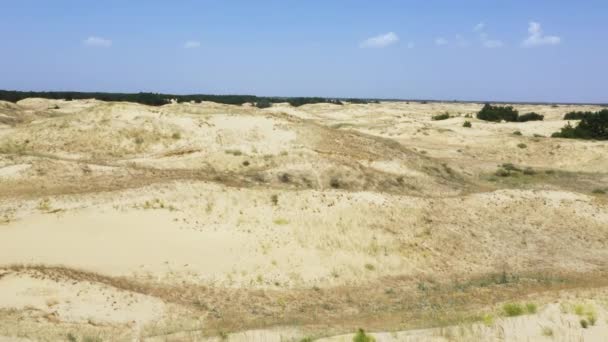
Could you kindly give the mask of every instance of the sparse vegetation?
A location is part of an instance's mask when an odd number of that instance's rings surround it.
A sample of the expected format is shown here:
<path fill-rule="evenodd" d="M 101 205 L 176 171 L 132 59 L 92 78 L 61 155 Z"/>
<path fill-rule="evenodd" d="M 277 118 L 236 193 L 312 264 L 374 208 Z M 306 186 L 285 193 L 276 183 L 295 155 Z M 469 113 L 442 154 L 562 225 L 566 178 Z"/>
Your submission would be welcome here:
<path fill-rule="evenodd" d="M 515 303 L 507 303 L 503 305 L 503 311 L 506 316 L 510 317 L 519 316 L 523 314 L 524 314 L 524 308 L 521 304 Z"/>
<path fill-rule="evenodd" d="M 51 211 L 51 203 L 49 198 L 45 198 L 43 199 L 42 199 L 38 202 L 37 209 L 40 211 L 47 212 Z"/>
<path fill-rule="evenodd" d="M 353 338 L 353 342 L 374 342 L 377 340 L 372 336 L 367 335 L 363 329 L 359 329 Z"/>
<path fill-rule="evenodd" d="M 432 117 L 432 120 L 436 121 L 445 120 L 450 118 L 450 114 L 448 113 L 444 113 Z"/>
<path fill-rule="evenodd" d="M 290 222 L 289 221 L 283 218 L 278 218 L 273 221 L 275 223 L 273 224 L 280 225 L 286 225 Z"/>
<path fill-rule="evenodd" d="M 527 148 L 527 145 L 523 143 L 520 143 L 516 146 L 521 149 Z"/>
<path fill-rule="evenodd" d="M 523 134 L 519 131 L 514 131 L 512 134 L 515 135 L 520 136 Z"/>
<path fill-rule="evenodd" d="M 583 319 L 581 319 L 580 322 L 580 324 L 583 329 L 587 329 L 589 324 L 588 324 L 587 320 Z"/>
<path fill-rule="evenodd" d="M 238 150 L 234 150 L 230 149 L 229 150 L 225 150 L 225 153 L 228 154 L 235 156 L 241 156 L 243 154 L 242 151 Z"/>
<path fill-rule="evenodd" d="M 472 126 L 471 122 L 470 121 L 466 121 L 463 123 L 463 127 L 467 128 L 471 128 Z"/>

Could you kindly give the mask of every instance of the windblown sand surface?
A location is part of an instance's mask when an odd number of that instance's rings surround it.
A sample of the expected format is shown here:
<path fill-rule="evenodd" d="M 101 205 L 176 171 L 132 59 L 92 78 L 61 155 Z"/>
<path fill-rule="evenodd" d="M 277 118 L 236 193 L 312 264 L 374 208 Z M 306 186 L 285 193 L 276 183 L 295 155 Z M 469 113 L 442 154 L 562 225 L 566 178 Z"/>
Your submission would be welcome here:
<path fill-rule="evenodd" d="M 297 107 L 281 104 L 265 109 L 209 103 L 149 107 L 136 104 L 28 99 L 15 104 L 0 102 L 0 340 L 159 341 L 221 340 L 246 341 L 298 341 L 305 338 L 349 342 L 358 328 L 364 328 L 379 341 L 465 341 L 510 340 L 602 341 L 608 334 L 608 195 L 608 143 L 557 139 L 549 136 L 567 123 L 562 116 L 571 110 L 598 110 L 592 106 L 516 106 L 522 113 L 533 111 L 545 115 L 545 121 L 521 123 L 488 123 L 473 118 L 482 104 L 438 103 L 320 104 Z M 506 317 L 504 303 L 536 306 L 516 317 Z M 430 117 L 447 111 L 454 117 L 436 122 Z M 508 176 L 497 176 L 497 170 L 508 170 Z"/>

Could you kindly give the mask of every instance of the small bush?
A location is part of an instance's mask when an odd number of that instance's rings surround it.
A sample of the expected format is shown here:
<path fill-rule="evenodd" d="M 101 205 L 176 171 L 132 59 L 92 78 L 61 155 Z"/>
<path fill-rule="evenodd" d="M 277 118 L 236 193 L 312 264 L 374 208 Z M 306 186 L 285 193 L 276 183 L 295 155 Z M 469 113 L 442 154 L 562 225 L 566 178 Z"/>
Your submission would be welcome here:
<path fill-rule="evenodd" d="M 278 195 L 274 194 L 271 196 L 271 200 L 272 204 L 276 206 L 277 204 L 278 206 Z"/>
<path fill-rule="evenodd" d="M 581 327 L 585 329 L 589 328 L 588 327 L 588 323 L 587 320 L 583 319 L 581 319 L 580 322 Z"/>
<path fill-rule="evenodd" d="M 450 117 L 451 116 L 447 113 L 443 113 L 445 114 L 440 114 L 432 117 L 432 120 L 436 121 L 449 119 Z"/>
<path fill-rule="evenodd" d="M 542 330 L 542 335 L 546 337 L 552 337 L 554 335 L 553 330 L 549 327 L 543 327 Z"/>
<path fill-rule="evenodd" d="M 471 128 L 472 126 L 471 122 L 470 121 L 466 121 L 463 123 L 463 127 L 467 128 Z"/>
<path fill-rule="evenodd" d="M 591 192 L 594 194 L 606 194 L 606 191 L 602 189 L 596 188 L 598 189 L 595 189 Z"/>
<path fill-rule="evenodd" d="M 365 268 L 370 271 L 371 271 L 375 270 L 375 266 L 371 264 L 367 263 L 369 264 L 365 264 Z"/>
<path fill-rule="evenodd" d="M 503 305 L 503 310 L 506 315 L 510 317 L 519 316 L 523 314 L 524 310 L 523 306 L 517 303 L 508 303 Z"/>
<path fill-rule="evenodd" d="M 340 188 L 341 184 L 338 178 L 333 177 L 330 181 L 330 186 L 335 189 L 336 189 Z"/>
<path fill-rule="evenodd" d="M 290 183 L 292 179 L 291 175 L 288 173 L 284 173 L 280 175 L 279 176 L 279 180 L 283 183 Z"/>
<path fill-rule="evenodd" d="M 181 138 L 181 134 L 178 132 L 176 132 L 172 134 L 172 138 L 176 140 L 182 139 Z"/>
<path fill-rule="evenodd" d="M 513 122 L 517 121 L 518 115 L 518 111 L 511 106 L 494 106 L 487 104 L 477 113 L 477 118 L 481 120 L 488 121 L 499 122 L 503 120 L 509 122 Z"/>
<path fill-rule="evenodd" d="M 494 316 L 490 314 L 484 314 L 482 318 L 484 325 L 488 326 L 488 327 L 493 325 L 494 323 Z"/>
<path fill-rule="evenodd" d="M 515 135 L 520 136 L 523 134 L 519 131 L 514 131 L 512 134 Z"/>
<path fill-rule="evenodd" d="M 353 342 L 374 342 L 376 341 L 374 337 L 372 336 L 367 335 L 363 329 L 359 329 L 358 331 L 353 338 Z"/>
<path fill-rule="evenodd" d="M 522 149 L 527 148 L 527 145 L 523 143 L 519 143 L 517 146 L 517 147 Z"/>
<path fill-rule="evenodd" d="M 226 154 L 230 154 L 236 156 L 241 156 L 242 154 L 243 153 L 239 150 L 226 150 L 225 152 Z"/>
<path fill-rule="evenodd" d="M 246 167 L 250 165 L 250 162 L 246 160 L 247 161 L 243 161 L 242 165 Z"/>
<path fill-rule="evenodd" d="M 289 221 L 283 218 L 278 218 L 273 221 L 274 224 L 279 225 L 286 225 L 290 222 Z"/>
<path fill-rule="evenodd" d="M 526 306 L 526 310 L 529 314 L 533 314 L 537 312 L 537 305 L 533 303 L 527 303 Z"/>
<path fill-rule="evenodd" d="M 542 121 L 544 118 L 544 116 L 536 113 L 534 112 L 530 112 L 532 113 L 528 113 L 518 116 L 517 119 L 518 122 L 537 121 Z"/>

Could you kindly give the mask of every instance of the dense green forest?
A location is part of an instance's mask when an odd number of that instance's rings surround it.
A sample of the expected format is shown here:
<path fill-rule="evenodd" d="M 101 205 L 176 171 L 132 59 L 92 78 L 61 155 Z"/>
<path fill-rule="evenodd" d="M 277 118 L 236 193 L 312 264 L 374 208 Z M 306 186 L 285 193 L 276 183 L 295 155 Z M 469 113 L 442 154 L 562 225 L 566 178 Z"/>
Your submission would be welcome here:
<path fill-rule="evenodd" d="M 342 101 L 361 104 L 374 103 L 378 103 L 378 100 L 356 99 L 341 99 L 314 97 L 261 97 L 250 95 L 178 95 L 154 93 L 115 93 L 93 92 L 29 92 L 0 90 L 0 101 L 16 102 L 28 98 L 63 99 L 67 100 L 86 99 L 95 99 L 104 101 L 115 102 L 120 101 L 137 103 L 154 106 L 160 106 L 169 103 L 172 98 L 179 102 L 195 102 L 208 101 L 225 104 L 237 105 L 241 105 L 245 103 L 252 103 L 257 105 L 262 108 L 268 107 L 275 103 L 287 102 L 296 107 L 307 104 L 322 103 L 329 103 L 343 105 Z"/>

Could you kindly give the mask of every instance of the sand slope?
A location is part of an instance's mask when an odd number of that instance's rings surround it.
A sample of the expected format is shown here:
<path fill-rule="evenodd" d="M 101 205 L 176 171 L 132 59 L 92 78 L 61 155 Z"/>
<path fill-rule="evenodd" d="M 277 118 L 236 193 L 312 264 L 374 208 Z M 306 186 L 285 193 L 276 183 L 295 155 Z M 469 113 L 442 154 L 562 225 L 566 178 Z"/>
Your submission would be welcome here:
<path fill-rule="evenodd" d="M 546 325 L 556 340 L 595 340 L 605 333 L 605 289 L 608 284 L 608 199 L 599 190 L 608 190 L 608 146 L 605 142 L 556 139 L 547 137 L 564 125 L 563 114 L 572 110 L 595 110 L 599 107 L 515 105 L 522 112 L 534 111 L 545 115 L 545 121 L 521 123 L 486 123 L 466 115 L 476 113 L 482 104 L 438 103 L 400 103 L 290 106 L 282 103 L 267 109 L 206 103 L 149 107 L 136 104 L 28 99 L 15 104 L 0 102 L 0 336 L 38 340 L 86 339 L 117 340 L 145 339 L 154 340 L 298 340 L 307 336 L 335 341 L 350 340 L 356 328 L 401 332 L 376 334 L 377 340 L 541 340 Z M 536 302 L 539 313 L 506 319 L 501 304 L 512 301 Z M 598 323 L 583 330 L 578 321 L 582 316 L 560 307 L 591 302 Z M 436 122 L 430 117 L 447 111 L 454 117 Z M 491 324 L 478 323 L 489 313 L 495 318 Z M 462 127 L 464 121 L 472 121 L 472 128 Z"/>

